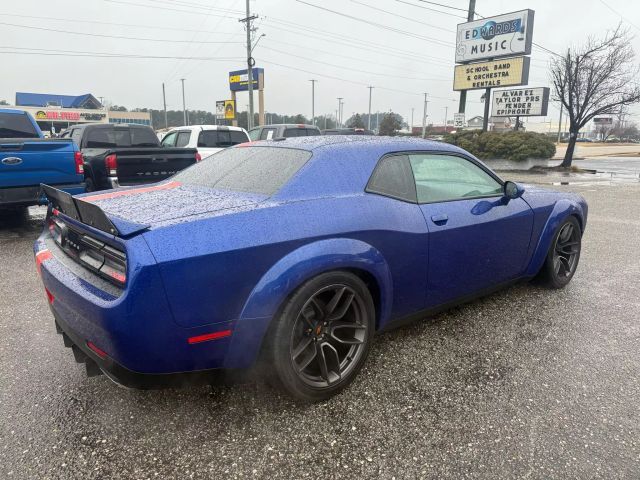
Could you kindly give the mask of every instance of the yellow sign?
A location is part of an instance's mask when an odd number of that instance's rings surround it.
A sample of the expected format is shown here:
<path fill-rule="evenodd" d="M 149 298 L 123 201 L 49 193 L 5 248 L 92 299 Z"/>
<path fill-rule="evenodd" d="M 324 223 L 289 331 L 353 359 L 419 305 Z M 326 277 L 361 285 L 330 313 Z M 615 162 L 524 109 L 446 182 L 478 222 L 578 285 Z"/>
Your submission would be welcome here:
<path fill-rule="evenodd" d="M 492 61 L 459 65 L 455 65 L 453 90 L 469 90 L 511 86 L 526 85 L 528 81 L 530 57 L 515 57 Z"/>
<path fill-rule="evenodd" d="M 224 103 L 224 118 L 232 120 L 235 119 L 235 101 L 233 100 L 225 100 Z"/>

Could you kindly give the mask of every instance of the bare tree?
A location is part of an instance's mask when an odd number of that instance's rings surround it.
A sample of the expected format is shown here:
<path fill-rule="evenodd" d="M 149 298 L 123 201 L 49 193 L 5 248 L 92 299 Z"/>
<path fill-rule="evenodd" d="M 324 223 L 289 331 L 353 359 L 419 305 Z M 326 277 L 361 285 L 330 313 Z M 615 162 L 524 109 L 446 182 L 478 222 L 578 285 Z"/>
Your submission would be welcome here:
<path fill-rule="evenodd" d="M 613 129 L 612 125 L 606 124 L 600 124 L 595 128 L 595 132 L 597 135 L 597 139 L 603 142 L 605 142 L 607 139 L 612 133 L 612 129 Z"/>
<path fill-rule="evenodd" d="M 640 71 L 634 62 L 635 56 L 631 43 L 630 33 L 619 25 L 614 31 L 610 31 L 603 39 L 589 38 L 584 46 L 568 49 L 566 55 L 552 60 L 550 74 L 554 87 L 556 100 L 561 101 L 568 113 L 570 125 L 570 135 L 566 153 L 561 166 L 566 168 L 571 166 L 578 133 L 595 116 L 616 113 L 622 107 L 640 102 L 640 86 L 637 80 Z"/>

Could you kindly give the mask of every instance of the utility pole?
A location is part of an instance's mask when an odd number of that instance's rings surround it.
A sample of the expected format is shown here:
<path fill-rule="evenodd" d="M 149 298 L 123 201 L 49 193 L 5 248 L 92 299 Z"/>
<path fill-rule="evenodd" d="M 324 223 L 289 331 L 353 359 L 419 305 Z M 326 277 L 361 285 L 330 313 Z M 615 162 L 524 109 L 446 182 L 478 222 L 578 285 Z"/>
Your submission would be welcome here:
<path fill-rule="evenodd" d="M 484 101 L 485 103 L 484 108 L 483 123 L 483 127 L 482 132 L 488 132 L 489 116 L 491 97 L 491 88 L 486 88 L 484 96 Z"/>
<path fill-rule="evenodd" d="M 337 97 L 338 103 L 338 108 L 336 118 L 337 116 L 337 121 L 336 128 L 340 128 L 341 119 L 342 105 L 342 101 L 343 97 Z"/>
<path fill-rule="evenodd" d="M 561 138 L 562 121 L 563 109 L 564 104 L 561 101 L 561 105 L 560 114 L 558 128 L 557 143 L 560 144 Z"/>
<path fill-rule="evenodd" d="M 444 127 L 445 127 L 444 132 L 446 135 L 447 131 L 447 127 L 448 111 L 448 106 L 445 106 L 445 112 Z"/>
<path fill-rule="evenodd" d="M 463 89 L 460 93 L 459 105 L 458 112 L 460 113 L 464 113 L 466 108 L 466 99 L 467 91 Z M 474 20 L 475 8 L 476 4 L 476 0 L 469 0 L 469 5 L 468 10 L 467 21 L 470 22 Z"/>
<path fill-rule="evenodd" d="M 319 80 L 313 79 L 309 80 L 310 81 L 312 85 L 312 111 L 311 109 L 312 115 L 312 125 L 316 126 L 315 125 L 315 83 Z"/>
<path fill-rule="evenodd" d="M 167 111 L 166 104 L 165 85 L 163 81 L 162 86 L 163 102 L 164 118 L 165 128 L 169 128 L 168 127 Z"/>
<path fill-rule="evenodd" d="M 372 90 L 374 87 L 372 86 L 368 86 L 370 87 L 366 87 L 369 89 L 369 93 L 368 118 L 368 130 L 371 130 L 371 116 L 372 96 Z"/>
<path fill-rule="evenodd" d="M 253 94 L 253 72 L 254 60 L 252 56 L 252 43 L 251 39 L 252 35 L 252 21 L 258 17 L 255 15 L 251 17 L 250 8 L 250 0 L 246 0 L 246 18 L 238 20 L 243 23 L 245 23 L 246 33 L 247 64 L 248 87 L 249 103 L 247 122 L 247 129 L 251 129 L 253 126 L 254 109 Z"/>
<path fill-rule="evenodd" d="M 411 133 L 413 133 L 414 119 L 414 107 L 412 107 L 411 110 L 411 125 L 410 129 Z"/>
<path fill-rule="evenodd" d="M 424 92 L 424 108 L 423 112 L 422 133 L 422 138 L 426 138 L 426 122 L 427 114 L 428 94 Z"/>
<path fill-rule="evenodd" d="M 185 99 L 185 93 L 184 84 L 185 80 L 183 77 L 181 80 L 180 78 L 182 85 L 182 89 L 183 109 L 183 116 L 184 126 L 188 125 L 187 120 L 186 106 Z"/>

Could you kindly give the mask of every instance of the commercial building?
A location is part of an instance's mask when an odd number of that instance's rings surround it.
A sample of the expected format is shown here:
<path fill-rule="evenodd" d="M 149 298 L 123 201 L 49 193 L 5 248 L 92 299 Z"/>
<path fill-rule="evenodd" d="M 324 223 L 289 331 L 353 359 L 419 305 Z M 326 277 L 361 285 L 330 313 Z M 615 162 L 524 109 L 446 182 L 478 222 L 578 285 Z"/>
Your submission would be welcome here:
<path fill-rule="evenodd" d="M 87 94 L 76 96 L 68 95 L 16 92 L 15 106 L 10 107 L 28 112 L 35 118 L 42 131 L 47 135 L 54 135 L 74 124 L 89 123 L 127 123 L 151 125 L 151 116 L 149 112 L 139 112 L 111 111 L 107 109 L 91 94 Z"/>

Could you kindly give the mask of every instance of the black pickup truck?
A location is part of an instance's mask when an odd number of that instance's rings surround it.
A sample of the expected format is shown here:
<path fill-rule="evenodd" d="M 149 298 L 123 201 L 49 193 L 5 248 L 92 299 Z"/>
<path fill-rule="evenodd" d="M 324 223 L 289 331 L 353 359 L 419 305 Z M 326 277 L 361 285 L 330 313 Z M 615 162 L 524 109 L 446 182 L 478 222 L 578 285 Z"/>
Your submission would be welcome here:
<path fill-rule="evenodd" d="M 162 147 L 154 131 L 148 126 L 136 125 L 82 124 L 73 126 L 64 132 L 61 136 L 73 139 L 80 149 L 84 160 L 84 170 L 87 191 L 115 188 L 121 186 L 137 185 L 158 182 L 201 160 L 196 148 Z"/>

